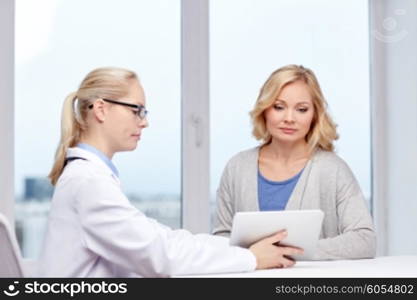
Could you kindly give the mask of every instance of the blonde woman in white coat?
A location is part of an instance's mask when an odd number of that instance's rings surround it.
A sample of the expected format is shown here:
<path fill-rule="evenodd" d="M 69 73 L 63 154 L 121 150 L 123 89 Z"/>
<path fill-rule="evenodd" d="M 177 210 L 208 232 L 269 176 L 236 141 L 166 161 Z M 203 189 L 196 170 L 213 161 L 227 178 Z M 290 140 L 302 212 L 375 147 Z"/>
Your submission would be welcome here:
<path fill-rule="evenodd" d="M 279 248 L 273 245 L 285 237 L 286 232 L 280 232 L 253 245 L 248 249 L 230 246 L 227 238 L 201 234 L 194 235 L 185 230 L 173 230 L 147 217 L 132 205 L 121 190 L 117 170 L 111 160 L 114 154 L 121 151 L 131 151 L 135 149 L 143 131 L 147 126 L 144 92 L 135 73 L 128 70 L 116 68 L 102 68 L 91 71 L 85 78 L 76 92 L 69 95 L 65 101 L 62 116 L 62 136 L 57 151 L 54 165 L 49 175 L 52 183 L 55 187 L 49 219 L 48 228 L 40 263 L 39 276 L 56 277 L 164 277 L 185 274 L 236 272 L 252 271 L 256 269 L 290 266 L 294 263 L 284 256 L 298 253 L 302 250 L 292 248 Z"/>

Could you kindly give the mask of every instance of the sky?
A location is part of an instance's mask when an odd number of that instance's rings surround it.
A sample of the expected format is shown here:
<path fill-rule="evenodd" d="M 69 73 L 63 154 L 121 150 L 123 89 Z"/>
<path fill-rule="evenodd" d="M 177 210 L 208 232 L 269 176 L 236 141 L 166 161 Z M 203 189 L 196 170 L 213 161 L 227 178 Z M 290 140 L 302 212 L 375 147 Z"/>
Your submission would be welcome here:
<path fill-rule="evenodd" d="M 41 1 L 16 0 L 16 104 L 15 179 L 17 192 L 22 191 L 23 177 L 28 176 L 46 176 L 52 166 L 54 153 L 58 142 L 61 107 L 65 97 L 77 88 L 84 76 L 92 69 L 103 66 L 117 66 L 129 68 L 138 73 L 146 93 L 150 127 L 145 130 L 136 152 L 118 154 L 114 160 L 120 172 L 124 190 L 129 194 L 179 194 L 181 179 L 181 121 L 180 0 L 124 0 L 120 1 L 100 0 L 80 1 L 45 0 Z M 254 104 L 261 85 L 275 69 L 290 63 L 302 64 L 315 72 L 328 102 L 330 112 L 338 126 L 340 138 L 336 145 L 338 154 L 348 162 L 367 197 L 370 191 L 369 43 L 368 13 L 367 0 L 342 1 L 320 0 L 316 1 L 264 0 L 210 0 L 210 139 L 211 193 L 216 189 L 222 171 L 228 159 L 236 153 L 258 144 L 250 135 L 251 129 L 248 114 Z"/>

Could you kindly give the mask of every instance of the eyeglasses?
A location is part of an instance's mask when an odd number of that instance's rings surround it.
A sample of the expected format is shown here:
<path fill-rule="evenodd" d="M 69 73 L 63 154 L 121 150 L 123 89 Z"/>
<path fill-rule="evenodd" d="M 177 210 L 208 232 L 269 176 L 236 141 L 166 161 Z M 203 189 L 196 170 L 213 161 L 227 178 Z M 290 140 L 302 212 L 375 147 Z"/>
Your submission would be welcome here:
<path fill-rule="evenodd" d="M 111 103 L 125 106 L 130 107 L 135 109 L 137 110 L 134 110 L 135 113 L 141 120 L 147 117 L 148 112 L 145 107 L 146 106 L 140 105 L 138 105 L 124 102 L 108 99 L 106 99 L 102 98 L 103 101 Z M 92 104 L 90 104 L 88 108 L 91 109 L 92 109 L 94 105 Z"/>

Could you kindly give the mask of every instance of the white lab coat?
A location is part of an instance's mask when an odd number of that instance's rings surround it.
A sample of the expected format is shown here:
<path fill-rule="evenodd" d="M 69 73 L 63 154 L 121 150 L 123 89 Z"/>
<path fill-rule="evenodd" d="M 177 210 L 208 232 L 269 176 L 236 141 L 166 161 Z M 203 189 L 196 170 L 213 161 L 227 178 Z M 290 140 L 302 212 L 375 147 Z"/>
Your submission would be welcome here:
<path fill-rule="evenodd" d="M 147 217 L 132 205 L 122 192 L 118 178 L 100 158 L 91 152 L 78 148 L 69 148 L 66 157 L 81 157 L 87 160 L 74 160 L 67 165 L 57 183 L 53 197 L 46 236 L 39 263 L 38 276 L 53 277 L 163 277 L 175 275 L 252 271 L 256 268 L 256 258 L 248 249 L 229 246 L 229 239 L 205 234 L 194 235 L 185 230 L 173 230 Z"/>

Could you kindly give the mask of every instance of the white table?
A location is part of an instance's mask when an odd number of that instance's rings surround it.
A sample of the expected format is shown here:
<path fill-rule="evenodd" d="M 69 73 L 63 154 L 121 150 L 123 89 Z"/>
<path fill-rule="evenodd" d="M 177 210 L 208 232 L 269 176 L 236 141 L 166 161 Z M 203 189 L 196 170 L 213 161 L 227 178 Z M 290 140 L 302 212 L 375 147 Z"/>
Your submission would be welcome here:
<path fill-rule="evenodd" d="M 240 273 L 213 274 L 194 276 L 185 276 L 188 277 L 255 277 L 259 278 L 266 277 L 272 278 L 309 277 L 307 278 L 316 277 L 413 277 L 417 278 L 417 256 L 389 256 L 385 257 L 380 257 L 373 259 L 349 260 L 325 261 L 302 261 L 298 262 L 291 268 L 280 269 L 260 270 L 252 272 Z"/>

